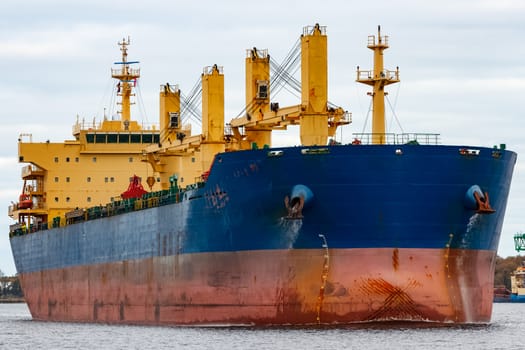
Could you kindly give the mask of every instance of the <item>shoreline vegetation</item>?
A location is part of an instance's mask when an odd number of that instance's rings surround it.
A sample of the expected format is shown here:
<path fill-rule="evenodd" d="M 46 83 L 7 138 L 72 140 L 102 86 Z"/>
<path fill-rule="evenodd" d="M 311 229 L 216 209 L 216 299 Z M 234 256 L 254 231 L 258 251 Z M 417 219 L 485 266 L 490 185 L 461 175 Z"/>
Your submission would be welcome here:
<path fill-rule="evenodd" d="M 18 276 L 5 276 L 0 272 L 0 303 L 21 303 L 25 302 L 24 295 L 19 282 Z"/>
<path fill-rule="evenodd" d="M 25 303 L 25 299 L 22 297 L 0 297 L 0 304 L 5 303 Z"/>

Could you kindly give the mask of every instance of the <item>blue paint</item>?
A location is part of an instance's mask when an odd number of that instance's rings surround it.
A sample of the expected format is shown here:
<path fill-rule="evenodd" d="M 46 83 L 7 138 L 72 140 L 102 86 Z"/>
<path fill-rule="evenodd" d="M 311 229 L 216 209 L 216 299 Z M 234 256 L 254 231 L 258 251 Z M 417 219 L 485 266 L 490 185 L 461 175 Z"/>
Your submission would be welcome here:
<path fill-rule="evenodd" d="M 276 249 L 322 249 L 318 234 L 324 234 L 329 248 L 396 248 L 497 250 L 516 156 L 512 151 L 501 151 L 498 157 L 492 157 L 492 149 L 480 148 L 479 155 L 471 156 L 460 155 L 459 146 L 350 145 L 327 147 L 329 153 L 303 154 L 304 147 L 276 148 L 271 151 L 283 151 L 279 157 L 269 156 L 267 149 L 225 153 L 217 155 L 205 187 L 187 191 L 182 202 L 90 221 L 12 238 L 11 244 L 18 272 L 23 273 L 65 267 L 188 253 Z M 465 204 L 465 193 L 474 185 L 489 193 L 491 206 L 497 211 L 493 214 L 477 214 Z M 309 197 L 309 204 L 303 208 L 303 220 L 287 220 L 284 200 L 298 184 L 305 187 L 297 189 Z"/>
<path fill-rule="evenodd" d="M 510 298 L 510 302 L 519 303 L 525 303 L 525 296 L 523 295 L 511 294 Z"/>
<path fill-rule="evenodd" d="M 475 193 L 479 195 L 479 197 L 484 199 L 484 195 L 481 189 L 478 185 L 472 185 L 467 191 L 464 198 L 466 207 L 473 210 L 477 209 L 477 202 L 474 195 Z"/>
<path fill-rule="evenodd" d="M 313 199 L 314 195 L 311 190 L 307 186 L 300 184 L 294 186 L 293 187 L 290 194 L 290 198 L 296 198 L 301 197 L 304 199 L 305 205 L 308 205 Z"/>

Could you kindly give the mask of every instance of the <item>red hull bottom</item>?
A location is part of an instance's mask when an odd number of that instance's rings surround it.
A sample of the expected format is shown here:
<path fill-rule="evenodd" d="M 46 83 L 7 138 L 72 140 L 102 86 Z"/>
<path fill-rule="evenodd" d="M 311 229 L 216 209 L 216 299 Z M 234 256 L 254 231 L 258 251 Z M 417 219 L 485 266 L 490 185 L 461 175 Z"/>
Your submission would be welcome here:
<path fill-rule="evenodd" d="M 490 323 L 492 310 L 494 263 L 495 252 L 474 250 L 396 249 L 378 248 L 374 249 L 332 249 L 328 251 L 296 250 L 235 252 L 190 254 L 67 268 L 22 274 L 20 278 L 27 302 L 33 318 L 39 320 L 164 325 L 212 325 L 294 325 L 348 323 L 392 320 L 464 323 Z"/>

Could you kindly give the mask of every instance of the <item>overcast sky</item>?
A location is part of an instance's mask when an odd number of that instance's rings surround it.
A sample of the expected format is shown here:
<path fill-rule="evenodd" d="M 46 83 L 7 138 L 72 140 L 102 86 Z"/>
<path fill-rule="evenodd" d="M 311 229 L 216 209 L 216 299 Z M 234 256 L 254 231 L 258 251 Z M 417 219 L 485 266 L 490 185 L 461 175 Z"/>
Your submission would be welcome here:
<path fill-rule="evenodd" d="M 150 123 L 158 122 L 158 94 L 160 83 L 177 84 L 186 95 L 199 79 L 203 68 L 215 64 L 224 67 L 226 120 L 230 120 L 242 111 L 244 100 L 244 66 L 245 50 L 252 47 L 267 49 L 275 61 L 282 62 L 302 32 L 302 27 L 318 23 L 327 26 L 329 63 L 329 100 L 353 113 L 353 123 L 342 130 L 343 140 L 350 140 L 352 132 L 362 132 L 366 124 L 369 103 L 366 87 L 355 84 L 355 71 L 357 64 L 363 69 L 372 69 L 372 51 L 366 48 L 367 36 L 377 33 L 377 25 L 381 25 L 383 34 L 389 36 L 390 47 L 385 53 L 385 68 L 400 67 L 402 83 L 389 87 L 391 105 L 395 106 L 395 115 L 405 132 L 439 132 L 443 144 L 489 146 L 504 143 L 519 154 L 498 253 L 502 256 L 515 255 L 512 235 L 525 228 L 525 167 L 521 156 L 525 154 L 525 126 L 522 94 L 525 88 L 525 0 L 360 1 L 347 0 L 333 1 L 274 1 L 159 1 L 119 1 L 93 0 L 80 3 L 73 1 L 1 0 L 0 5 L 0 164 L 2 171 L 0 186 L 0 207 L 4 207 L 4 215 L 0 216 L 0 270 L 9 275 L 16 274 L 8 237 L 8 227 L 12 222 L 6 213 L 10 202 L 17 200 L 21 190 L 21 164 L 17 164 L 17 139 L 20 133 L 31 133 L 34 141 L 60 142 L 72 138 L 71 131 L 77 115 L 88 120 L 102 116 L 111 86 L 110 71 L 113 62 L 121 59 L 117 41 L 130 35 L 129 60 L 139 60 L 142 76 L 140 83 L 142 113 L 136 108 L 132 111 L 134 119 Z M 280 134 L 276 139 L 280 144 L 298 144 L 298 137 L 289 139 Z M 389 131 L 398 132 L 391 113 Z"/>

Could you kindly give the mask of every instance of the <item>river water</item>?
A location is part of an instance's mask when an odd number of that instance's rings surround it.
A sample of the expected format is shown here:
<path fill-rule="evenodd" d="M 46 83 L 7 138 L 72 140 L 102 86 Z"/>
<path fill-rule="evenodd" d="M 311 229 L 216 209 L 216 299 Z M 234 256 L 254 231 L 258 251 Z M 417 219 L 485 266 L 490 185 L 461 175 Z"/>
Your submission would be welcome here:
<path fill-rule="evenodd" d="M 426 324 L 375 324 L 334 328 L 330 327 L 292 328 L 172 327 L 119 326 L 96 324 L 62 323 L 32 321 L 26 304 L 0 304 L 0 349 L 126 349 L 249 349 L 253 350 L 266 349 L 463 349 L 525 349 L 525 304 L 494 304 L 492 324 L 469 326 L 433 326 Z"/>

